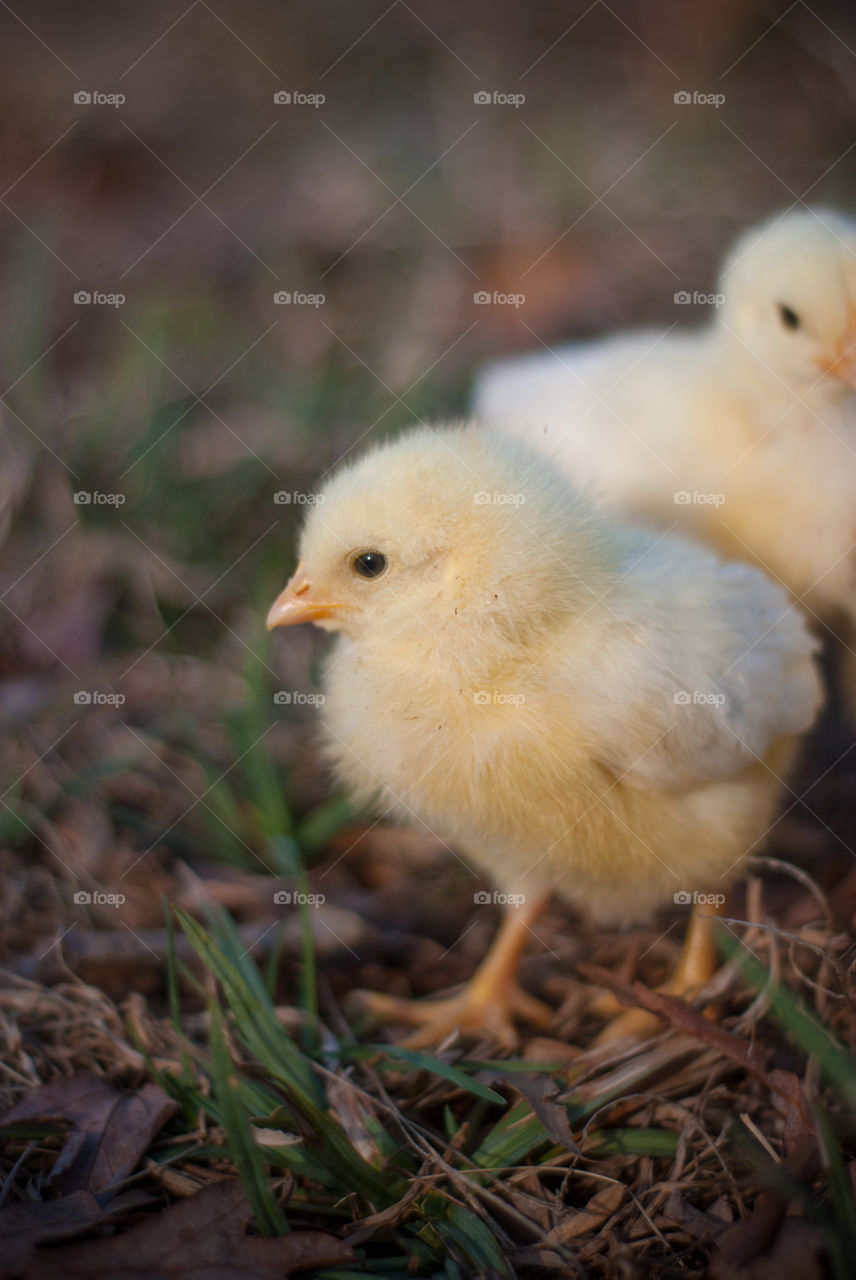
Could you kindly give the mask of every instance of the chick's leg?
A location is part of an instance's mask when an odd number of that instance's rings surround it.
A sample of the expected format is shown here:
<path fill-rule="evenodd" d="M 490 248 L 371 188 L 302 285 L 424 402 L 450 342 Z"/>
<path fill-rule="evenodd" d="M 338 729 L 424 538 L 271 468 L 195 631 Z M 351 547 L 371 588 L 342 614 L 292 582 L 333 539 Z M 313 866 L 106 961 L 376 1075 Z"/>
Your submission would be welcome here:
<path fill-rule="evenodd" d="M 518 1042 L 513 1020 L 515 1015 L 539 1026 L 547 1026 L 553 1017 L 550 1008 L 526 993 L 514 980 L 531 925 L 543 909 L 548 899 L 539 898 L 507 910 L 499 930 L 488 952 L 467 984 L 458 992 L 446 998 L 423 1000 L 402 999 L 379 993 L 359 992 L 361 1006 L 382 1020 L 412 1024 L 418 1029 L 401 1042 L 404 1047 L 419 1048 L 440 1042 L 456 1031 L 465 1031 L 492 1034 L 504 1046 L 512 1047 Z"/>
<path fill-rule="evenodd" d="M 689 996 L 702 987 L 714 976 L 718 963 L 714 939 L 717 916 L 724 914 L 724 905 L 694 905 L 678 965 L 672 975 L 658 990 L 670 995 Z M 596 1038 L 595 1044 L 599 1045 L 629 1036 L 646 1034 L 658 1029 L 662 1024 L 655 1014 L 640 1008 L 630 1008 L 623 1011 L 605 1026 Z"/>

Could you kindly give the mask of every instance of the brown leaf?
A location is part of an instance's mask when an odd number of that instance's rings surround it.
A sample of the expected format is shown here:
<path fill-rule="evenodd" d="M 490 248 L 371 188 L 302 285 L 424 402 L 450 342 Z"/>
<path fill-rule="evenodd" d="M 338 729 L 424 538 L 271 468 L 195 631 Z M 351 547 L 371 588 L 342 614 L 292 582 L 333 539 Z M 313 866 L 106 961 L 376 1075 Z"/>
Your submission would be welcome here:
<path fill-rule="evenodd" d="M 773 1105 L 784 1117 L 783 1137 L 786 1156 L 791 1154 L 798 1144 L 800 1139 L 816 1136 L 816 1127 L 803 1082 L 795 1074 L 779 1069 L 773 1069 L 768 1073 L 768 1077 Z"/>
<path fill-rule="evenodd" d="M 97 1194 L 128 1176 L 134 1170 L 156 1134 L 178 1109 L 178 1104 L 152 1083 L 145 1084 L 136 1094 L 118 1090 L 105 1081 L 93 1076 L 78 1076 L 44 1085 L 17 1103 L 6 1115 L 3 1122 L 8 1124 L 31 1120 L 46 1121 L 61 1119 L 72 1123 L 73 1129 L 55 1167 L 54 1188 L 65 1193 L 84 1190 Z"/>
<path fill-rule="evenodd" d="M 710 1274 L 718 1280 L 725 1280 L 733 1275 L 737 1269 L 767 1253 L 776 1237 L 785 1215 L 790 1197 L 783 1187 L 787 1185 L 807 1187 L 817 1175 L 821 1167 L 818 1145 L 815 1137 L 804 1137 L 799 1142 L 793 1152 L 775 1168 L 776 1185 L 764 1188 L 750 1217 L 725 1231 L 720 1239 L 719 1250 L 711 1261 Z"/>
<path fill-rule="evenodd" d="M 755 1259 L 744 1267 L 724 1269 L 720 1266 L 710 1272 L 719 1280 L 825 1280 L 829 1273 L 825 1263 L 825 1244 L 823 1228 L 802 1219 L 789 1217 L 784 1220 L 771 1252 Z"/>
<path fill-rule="evenodd" d="M 562 1244 L 599 1229 L 621 1205 L 625 1194 L 625 1188 L 619 1184 L 612 1184 L 604 1187 L 591 1198 L 584 1209 L 580 1210 L 565 1218 L 551 1231 L 545 1236 L 539 1247 L 548 1248 Z"/>
<path fill-rule="evenodd" d="M 685 1200 L 677 1186 L 671 1193 L 664 1207 L 664 1215 L 694 1239 L 709 1240 L 721 1234 L 728 1224 L 713 1214 L 699 1209 Z"/>
<path fill-rule="evenodd" d="M 514 1088 L 528 1103 L 553 1141 L 577 1155 L 581 1154 L 573 1135 L 566 1107 L 553 1100 L 559 1092 L 559 1086 L 557 1082 L 546 1076 L 527 1077 L 520 1075 L 513 1077 L 506 1074 L 499 1077 L 507 1085 Z"/>
<path fill-rule="evenodd" d="M 0 1240 L 3 1244 L 4 1258 L 8 1264 L 6 1245 L 11 1242 L 14 1250 L 25 1249 L 40 1244 L 47 1244 L 69 1239 L 104 1223 L 108 1216 L 91 1193 L 79 1191 L 60 1199 L 52 1201 L 28 1201 L 6 1206 L 0 1211 Z"/>
<path fill-rule="evenodd" d="M 324 1232 L 300 1231 L 269 1240 L 245 1235 L 252 1212 L 238 1180 L 225 1180 L 213 1184 L 128 1231 L 108 1239 L 93 1240 L 58 1250 L 33 1250 L 26 1266 L 16 1271 L 16 1280 L 74 1280 L 211 1280 L 282 1280 L 300 1270 L 338 1265 L 353 1261 L 352 1248 Z"/>

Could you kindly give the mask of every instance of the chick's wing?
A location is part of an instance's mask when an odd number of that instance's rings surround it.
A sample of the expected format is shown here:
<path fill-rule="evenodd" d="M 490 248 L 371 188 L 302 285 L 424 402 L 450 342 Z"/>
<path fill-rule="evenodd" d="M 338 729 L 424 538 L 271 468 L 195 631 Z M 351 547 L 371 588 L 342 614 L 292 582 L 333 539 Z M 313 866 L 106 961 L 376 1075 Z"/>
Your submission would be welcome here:
<path fill-rule="evenodd" d="M 679 541 L 643 557 L 618 600 L 606 600 L 609 638 L 591 651 L 592 680 L 576 694 L 576 710 L 596 736 L 597 757 L 625 784 L 668 791 L 686 791 L 726 780 L 767 759 L 776 742 L 809 729 L 821 700 L 820 680 L 812 657 L 818 644 L 809 634 L 804 618 L 780 588 L 751 566 L 721 562 L 706 552 Z"/>

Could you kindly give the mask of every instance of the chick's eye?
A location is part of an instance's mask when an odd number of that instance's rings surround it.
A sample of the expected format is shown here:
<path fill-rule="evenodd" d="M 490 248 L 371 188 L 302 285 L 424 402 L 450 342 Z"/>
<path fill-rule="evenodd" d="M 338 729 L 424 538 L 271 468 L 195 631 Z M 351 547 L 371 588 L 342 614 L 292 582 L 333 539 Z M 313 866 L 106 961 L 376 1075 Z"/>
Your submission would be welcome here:
<path fill-rule="evenodd" d="M 387 563 L 384 555 L 376 551 L 366 551 L 356 556 L 352 562 L 353 570 L 361 576 L 371 579 L 380 576 L 386 568 Z"/>
<path fill-rule="evenodd" d="M 788 329 L 795 330 L 800 327 L 800 317 L 792 308 L 785 304 L 779 303 L 778 308 L 779 316 L 783 325 Z"/>

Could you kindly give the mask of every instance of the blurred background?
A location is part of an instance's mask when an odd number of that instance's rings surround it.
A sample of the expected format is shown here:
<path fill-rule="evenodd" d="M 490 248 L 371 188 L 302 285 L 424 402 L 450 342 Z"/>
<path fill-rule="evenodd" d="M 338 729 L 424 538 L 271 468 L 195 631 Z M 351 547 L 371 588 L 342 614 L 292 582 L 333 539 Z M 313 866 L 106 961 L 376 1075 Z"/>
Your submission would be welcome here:
<path fill-rule="evenodd" d="M 190 906 L 216 900 L 262 939 L 278 914 L 271 887 L 305 872 L 342 915 L 325 917 L 330 952 L 377 986 L 373 970 L 406 934 L 417 981 L 431 989 L 465 975 L 491 929 L 483 921 L 457 946 L 469 909 L 449 913 L 448 862 L 438 919 L 416 931 L 413 914 L 428 911 L 438 852 L 426 832 L 390 839 L 330 791 L 313 744 L 320 639 L 307 628 L 268 640 L 263 615 L 294 566 L 294 535 L 307 492 L 352 448 L 410 422 L 464 414 L 472 372 L 484 357 L 632 324 L 705 321 L 704 307 L 675 306 L 675 293 L 712 290 L 723 250 L 746 224 L 804 200 L 856 210 L 856 13 L 851 6 L 742 0 L 587 3 L 321 2 L 59 3 L 0 4 L 0 230 L 2 567 L 0 872 L 3 961 L 39 977 L 64 964 L 113 991 L 158 989 L 163 895 Z M 853 781 L 847 761 L 811 793 L 819 818 L 792 832 L 791 847 L 810 859 L 848 858 L 845 796 Z M 383 945 L 360 932 L 372 918 L 383 929 Z M 406 853 L 410 889 L 398 873 Z"/>

